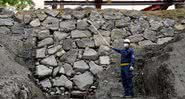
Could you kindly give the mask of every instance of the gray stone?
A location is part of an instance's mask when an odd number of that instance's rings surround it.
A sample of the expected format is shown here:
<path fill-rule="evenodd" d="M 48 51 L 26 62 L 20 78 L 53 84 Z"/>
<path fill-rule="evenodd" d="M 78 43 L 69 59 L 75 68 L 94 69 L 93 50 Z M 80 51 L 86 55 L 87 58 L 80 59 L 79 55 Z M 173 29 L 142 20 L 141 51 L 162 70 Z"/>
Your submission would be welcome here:
<path fill-rule="evenodd" d="M 51 81 L 49 79 L 45 79 L 41 81 L 40 82 L 41 86 L 44 88 L 51 88 L 52 86 Z"/>
<path fill-rule="evenodd" d="M 57 66 L 58 65 L 56 59 L 54 55 L 50 56 L 46 58 L 45 58 L 42 60 L 41 61 L 42 64 L 52 66 Z"/>
<path fill-rule="evenodd" d="M 73 40 L 71 39 L 65 39 L 63 42 L 63 49 L 65 50 L 69 50 L 73 48 Z"/>
<path fill-rule="evenodd" d="M 41 25 L 40 20 L 38 19 L 36 19 L 32 21 L 31 20 L 30 25 L 33 27 L 37 27 Z"/>
<path fill-rule="evenodd" d="M 63 47 L 60 45 L 58 45 L 49 49 L 48 50 L 48 54 L 54 54 L 55 53 Z"/>
<path fill-rule="evenodd" d="M 60 41 L 61 40 L 65 39 L 68 35 L 68 34 L 63 32 L 55 31 L 54 33 L 54 37 L 55 39 Z"/>
<path fill-rule="evenodd" d="M 110 63 L 110 57 L 108 56 L 100 56 L 99 58 L 100 64 L 105 65 L 109 65 Z"/>
<path fill-rule="evenodd" d="M 66 76 L 62 75 L 58 78 L 53 79 L 53 86 L 58 86 L 58 87 L 62 86 L 67 88 L 70 89 L 71 89 L 73 84 Z"/>
<path fill-rule="evenodd" d="M 59 69 L 59 73 L 61 74 L 65 74 L 65 72 L 64 67 L 60 66 Z"/>
<path fill-rule="evenodd" d="M 46 19 L 47 15 L 45 13 L 41 12 L 36 14 L 40 21 L 42 21 Z"/>
<path fill-rule="evenodd" d="M 156 41 L 157 37 L 156 35 L 158 34 L 154 31 L 147 29 L 144 31 L 144 37 L 149 40 L 154 41 Z"/>
<path fill-rule="evenodd" d="M 112 40 L 124 38 L 128 36 L 129 36 L 129 35 L 125 29 L 113 29 L 111 33 L 111 38 Z"/>
<path fill-rule="evenodd" d="M 82 31 L 78 30 L 73 30 L 75 31 L 71 31 L 71 37 L 74 38 L 80 38 L 91 37 L 91 33 L 90 32 L 86 30 Z"/>
<path fill-rule="evenodd" d="M 108 46 L 102 45 L 101 45 L 98 50 L 98 54 L 101 55 L 105 55 L 109 53 L 110 49 Z"/>
<path fill-rule="evenodd" d="M 0 19 L 0 26 L 12 26 L 14 24 L 13 19 L 9 18 L 5 19 Z"/>
<path fill-rule="evenodd" d="M 153 41 L 147 40 L 143 40 L 145 41 L 141 41 L 140 40 L 139 45 L 142 46 L 155 45 L 156 43 L 151 42 Z"/>
<path fill-rule="evenodd" d="M 109 30 L 109 31 L 113 29 L 114 27 L 114 21 L 109 21 L 105 22 L 102 26 L 101 29 L 105 30 Z"/>
<path fill-rule="evenodd" d="M 51 10 L 47 9 L 45 12 L 49 15 L 54 17 L 58 15 L 59 13 L 59 11 L 55 10 Z"/>
<path fill-rule="evenodd" d="M 96 64 L 92 61 L 89 62 L 90 70 L 95 76 L 97 73 L 98 73 L 103 71 L 103 67 L 100 66 Z"/>
<path fill-rule="evenodd" d="M 73 79 L 74 82 L 80 90 L 86 90 L 92 83 L 93 85 L 93 79 L 94 79 L 93 75 L 89 72 L 85 72 L 85 73 L 79 75 L 75 75 Z"/>
<path fill-rule="evenodd" d="M 143 40 L 144 38 L 143 39 L 143 34 L 136 34 L 128 37 L 131 41 L 132 42 L 138 42 Z"/>
<path fill-rule="evenodd" d="M 46 38 L 42 40 L 43 41 L 38 42 L 38 47 L 43 47 L 44 46 L 53 44 L 53 42 L 54 42 L 52 38 Z"/>
<path fill-rule="evenodd" d="M 50 31 L 46 29 L 47 30 L 43 30 L 37 33 L 38 40 L 39 39 L 44 39 L 50 37 Z"/>
<path fill-rule="evenodd" d="M 153 30 L 157 30 L 164 25 L 161 23 L 163 22 L 151 20 L 149 22 L 151 26 L 150 28 Z"/>
<path fill-rule="evenodd" d="M 56 56 L 60 57 L 66 53 L 63 49 L 59 51 L 56 53 Z"/>
<path fill-rule="evenodd" d="M 98 31 L 100 32 L 102 36 L 108 37 L 112 34 L 111 33 L 110 31 L 100 30 Z"/>
<path fill-rule="evenodd" d="M 97 28 L 95 26 L 91 25 L 88 27 L 88 30 L 95 34 L 98 34 Z"/>
<path fill-rule="evenodd" d="M 59 28 L 59 19 L 52 17 L 47 17 L 42 24 L 44 26 L 48 28 L 49 29 L 54 30 L 58 30 Z"/>
<path fill-rule="evenodd" d="M 82 30 L 87 29 L 88 25 L 89 25 L 86 20 L 78 20 L 77 23 L 77 29 L 81 29 Z"/>
<path fill-rule="evenodd" d="M 83 59 L 94 60 L 96 60 L 98 56 L 98 53 L 93 49 L 86 47 L 84 52 L 83 55 Z"/>
<path fill-rule="evenodd" d="M 80 40 L 75 41 L 77 42 L 77 46 L 81 48 L 90 47 L 95 47 L 95 45 L 94 41 L 89 39 L 90 38 L 84 38 Z"/>
<path fill-rule="evenodd" d="M 104 41 L 105 39 L 107 41 L 110 46 L 110 37 L 104 37 L 104 40 L 103 39 L 102 37 L 98 35 L 95 35 L 93 36 L 94 40 L 96 46 L 105 45 L 106 45 L 108 44 Z"/>
<path fill-rule="evenodd" d="M 140 24 L 131 23 L 129 27 L 130 30 L 132 34 L 138 34 L 142 32 L 143 30 Z"/>
<path fill-rule="evenodd" d="M 44 58 L 46 55 L 46 48 L 45 47 L 43 48 L 37 49 L 36 52 L 36 58 Z"/>
<path fill-rule="evenodd" d="M 76 42 L 78 47 L 81 48 L 85 48 L 86 47 L 85 42 L 84 42 L 81 40 L 77 40 Z"/>
<path fill-rule="evenodd" d="M 74 20 L 68 20 L 60 22 L 60 30 L 64 32 L 68 32 L 75 29 L 76 27 L 76 21 Z"/>
<path fill-rule="evenodd" d="M 91 11 L 90 16 L 90 21 L 91 19 L 94 23 L 94 21 L 98 21 L 103 19 L 102 15 L 97 11 Z"/>
<path fill-rule="evenodd" d="M 60 16 L 64 19 L 65 19 L 69 20 L 73 18 L 72 17 L 70 14 L 64 14 Z"/>
<path fill-rule="evenodd" d="M 83 11 L 75 11 L 75 9 L 72 13 L 73 16 L 77 19 L 81 19 L 85 17 L 85 12 Z"/>
<path fill-rule="evenodd" d="M 30 16 L 32 15 L 24 15 L 23 18 L 24 23 L 27 24 L 30 22 L 32 17 Z"/>
<path fill-rule="evenodd" d="M 89 67 L 87 63 L 83 60 L 81 60 L 76 62 L 75 62 L 73 67 L 75 70 L 76 71 L 84 72 L 84 71 L 89 69 Z"/>
<path fill-rule="evenodd" d="M 129 18 L 131 17 L 125 17 L 120 20 L 116 20 L 115 22 L 115 26 L 119 28 L 121 27 L 125 27 L 129 25 L 131 19 Z"/>
<path fill-rule="evenodd" d="M 105 8 L 104 13 L 103 15 L 105 19 L 110 20 L 121 19 L 122 13 L 118 11 L 111 9 L 106 9 Z"/>
<path fill-rule="evenodd" d="M 157 44 L 161 45 L 162 44 L 166 43 L 172 40 L 174 38 L 170 37 L 165 37 L 167 38 L 160 38 L 157 40 Z"/>
<path fill-rule="evenodd" d="M 159 32 L 161 32 L 166 36 L 174 36 L 175 30 L 173 28 L 169 27 L 170 28 L 164 28 Z"/>
<path fill-rule="evenodd" d="M 6 27 L 0 27 L 0 34 L 9 34 L 10 33 L 10 29 Z"/>
<path fill-rule="evenodd" d="M 163 22 L 166 27 L 170 27 L 174 25 L 175 25 L 175 20 L 169 19 L 165 19 L 167 20 L 163 20 L 165 21 Z"/>
<path fill-rule="evenodd" d="M 11 27 L 11 29 L 13 34 L 24 34 L 24 25 L 22 24 L 17 23 L 15 24 Z"/>
<path fill-rule="evenodd" d="M 52 74 L 53 77 L 57 77 L 55 76 L 59 73 L 60 67 L 59 65 L 58 67 L 54 68 Z"/>
<path fill-rule="evenodd" d="M 53 70 L 43 65 L 39 65 L 37 66 L 36 67 L 36 75 L 40 77 L 44 77 L 50 75 L 51 75 L 52 71 Z"/>
<path fill-rule="evenodd" d="M 67 76 L 71 76 L 74 72 L 74 71 L 71 65 L 66 63 L 63 65 L 63 66 L 65 73 Z"/>
<path fill-rule="evenodd" d="M 60 59 L 60 61 L 65 62 L 71 64 L 73 64 L 76 60 L 78 54 L 78 50 L 74 49 L 71 49 L 71 50 L 65 53 Z"/>
<path fill-rule="evenodd" d="M 185 29 L 185 25 L 179 24 L 177 24 L 174 26 L 176 30 L 184 30 Z"/>

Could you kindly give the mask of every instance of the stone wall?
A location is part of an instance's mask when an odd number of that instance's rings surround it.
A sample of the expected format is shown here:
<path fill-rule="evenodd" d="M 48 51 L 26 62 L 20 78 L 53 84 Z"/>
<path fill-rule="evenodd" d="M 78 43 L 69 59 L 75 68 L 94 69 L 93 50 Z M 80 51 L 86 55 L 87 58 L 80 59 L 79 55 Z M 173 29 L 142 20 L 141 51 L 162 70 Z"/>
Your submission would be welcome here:
<path fill-rule="evenodd" d="M 181 30 L 185 29 L 185 21 L 183 20 L 179 23 L 172 19 L 163 19 L 158 17 L 152 16 L 145 16 L 142 12 L 134 11 L 125 11 L 108 9 L 100 11 L 93 9 L 81 10 L 77 10 L 65 9 L 64 11 L 52 10 L 45 10 L 24 12 L 20 12 L 16 15 L 14 19 L 1 16 L 0 21 L 0 27 L 1 31 L 10 31 L 14 34 L 20 34 L 30 33 L 33 38 L 32 40 L 35 45 L 35 66 L 33 70 L 33 73 L 38 81 L 38 83 L 46 93 L 51 95 L 71 93 L 83 93 L 83 91 L 87 92 L 94 92 L 98 85 L 98 73 L 103 71 L 107 69 L 111 65 L 114 54 L 117 55 L 116 53 L 109 48 L 93 26 L 87 21 L 90 20 L 93 24 L 104 37 L 108 43 L 114 47 L 118 48 L 122 48 L 122 43 L 123 39 L 128 38 L 132 41 L 132 46 L 136 47 L 142 47 L 152 45 L 161 45 L 168 42 L 172 40 L 175 34 L 176 35 L 180 29 Z M 24 32 L 25 28 L 29 28 L 30 32 Z M 136 50 L 136 55 L 138 54 Z"/>

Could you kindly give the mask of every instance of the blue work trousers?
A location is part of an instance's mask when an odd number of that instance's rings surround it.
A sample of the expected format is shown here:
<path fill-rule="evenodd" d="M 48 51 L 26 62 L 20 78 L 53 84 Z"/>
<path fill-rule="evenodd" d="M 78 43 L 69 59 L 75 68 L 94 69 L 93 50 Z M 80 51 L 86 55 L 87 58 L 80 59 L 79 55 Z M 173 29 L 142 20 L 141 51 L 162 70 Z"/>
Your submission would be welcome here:
<path fill-rule="evenodd" d="M 122 84 L 125 92 L 125 96 L 134 96 L 133 83 L 132 79 L 133 77 L 132 71 L 130 71 L 129 66 L 121 66 L 120 69 L 121 67 L 121 72 Z"/>

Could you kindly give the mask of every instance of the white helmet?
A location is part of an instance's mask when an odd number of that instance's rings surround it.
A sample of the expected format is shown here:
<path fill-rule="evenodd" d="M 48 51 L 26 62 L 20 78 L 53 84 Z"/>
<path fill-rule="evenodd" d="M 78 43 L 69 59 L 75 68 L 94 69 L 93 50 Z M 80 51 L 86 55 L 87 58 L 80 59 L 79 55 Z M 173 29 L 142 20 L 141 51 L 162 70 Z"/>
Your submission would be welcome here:
<path fill-rule="evenodd" d="M 130 43 L 130 40 L 128 39 L 124 39 L 123 43 Z"/>

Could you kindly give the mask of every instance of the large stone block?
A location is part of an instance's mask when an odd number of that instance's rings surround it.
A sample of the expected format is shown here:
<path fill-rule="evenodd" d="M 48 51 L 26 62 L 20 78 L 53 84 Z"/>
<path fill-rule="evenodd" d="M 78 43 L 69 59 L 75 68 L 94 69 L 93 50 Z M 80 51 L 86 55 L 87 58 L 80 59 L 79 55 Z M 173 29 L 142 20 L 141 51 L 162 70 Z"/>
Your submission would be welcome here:
<path fill-rule="evenodd" d="M 98 73 L 103 71 L 103 67 L 96 64 L 92 61 L 89 62 L 90 70 L 95 76 L 97 73 Z"/>
<path fill-rule="evenodd" d="M 75 62 L 73 67 L 75 70 L 76 71 L 84 72 L 84 71 L 89 69 L 89 67 L 87 63 L 83 60 L 81 60 L 76 62 Z"/>
<path fill-rule="evenodd" d="M 62 75 L 58 78 L 53 79 L 53 86 L 57 86 L 62 87 L 60 86 L 65 87 L 67 87 L 65 88 L 71 89 L 73 85 L 73 84 L 66 76 Z"/>
<path fill-rule="evenodd" d="M 52 71 L 52 69 L 47 67 L 47 66 L 42 65 L 38 65 L 37 67 L 36 65 L 36 75 L 39 77 L 44 77 L 50 75 L 51 75 Z"/>
<path fill-rule="evenodd" d="M 71 37 L 74 38 L 82 38 L 91 37 L 91 33 L 90 32 L 86 30 L 82 31 L 78 30 L 73 30 L 75 31 L 71 31 Z"/>
<path fill-rule="evenodd" d="M 43 47 L 44 46 L 53 44 L 54 42 L 52 38 L 46 38 L 41 41 L 37 43 L 39 44 L 36 46 L 40 47 Z"/>
<path fill-rule="evenodd" d="M 86 49 L 85 47 L 85 50 L 83 54 L 83 59 L 92 60 L 96 60 L 98 57 L 98 53 L 93 49 L 87 47 Z"/>
<path fill-rule="evenodd" d="M 47 17 L 42 24 L 43 26 L 48 28 L 49 29 L 54 30 L 58 30 L 59 28 L 59 19 L 52 17 Z"/>
<path fill-rule="evenodd" d="M 37 49 L 36 52 L 36 58 L 44 58 L 46 55 L 46 48 L 45 47 L 43 48 Z"/>
<path fill-rule="evenodd" d="M 41 61 L 42 64 L 52 66 L 57 66 L 58 64 L 56 59 L 54 55 L 48 57 L 46 58 L 45 58 L 42 60 Z"/>
<path fill-rule="evenodd" d="M 66 20 L 68 21 L 64 21 L 60 22 L 60 30 L 64 32 L 68 32 L 75 29 L 76 27 L 76 21 L 74 20 Z"/>
<path fill-rule="evenodd" d="M 94 41 L 96 46 L 100 46 L 100 45 L 107 45 L 107 43 L 110 45 L 110 37 L 105 37 L 103 38 L 100 35 L 95 35 L 93 37 L 94 38 Z M 108 42 L 106 43 L 106 42 Z"/>
<path fill-rule="evenodd" d="M 13 19 L 9 18 L 5 19 L 0 19 L 0 26 L 12 26 L 14 23 Z"/>

